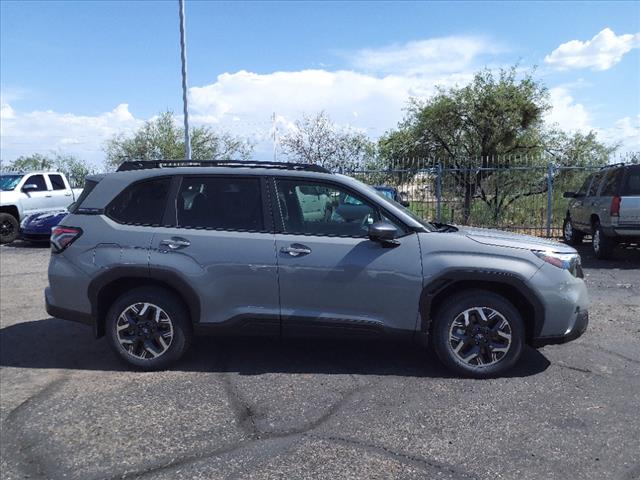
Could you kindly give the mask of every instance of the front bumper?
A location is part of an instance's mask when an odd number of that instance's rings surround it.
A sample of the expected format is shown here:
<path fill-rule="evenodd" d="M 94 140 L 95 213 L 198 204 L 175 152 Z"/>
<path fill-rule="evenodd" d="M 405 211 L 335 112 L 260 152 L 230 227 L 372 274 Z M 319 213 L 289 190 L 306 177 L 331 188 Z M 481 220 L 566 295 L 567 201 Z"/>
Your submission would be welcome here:
<path fill-rule="evenodd" d="M 26 241 L 33 242 L 49 242 L 51 236 L 50 232 L 46 233 L 42 233 L 27 231 L 20 229 L 19 232 L 19 238 Z"/>
<path fill-rule="evenodd" d="M 580 337 L 586 330 L 588 325 L 589 319 L 588 310 L 581 310 L 577 309 L 575 321 L 573 322 L 571 327 L 562 335 L 556 336 L 546 336 L 534 338 L 531 343 L 533 347 L 541 347 L 546 345 L 561 344 L 572 341 Z"/>

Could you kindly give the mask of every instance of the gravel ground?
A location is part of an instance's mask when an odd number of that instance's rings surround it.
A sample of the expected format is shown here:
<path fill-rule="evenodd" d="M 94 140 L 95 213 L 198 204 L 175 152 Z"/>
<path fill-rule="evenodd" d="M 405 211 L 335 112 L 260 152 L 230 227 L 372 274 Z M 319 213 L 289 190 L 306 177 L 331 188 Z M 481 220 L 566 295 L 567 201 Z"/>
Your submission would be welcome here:
<path fill-rule="evenodd" d="M 418 347 L 405 344 L 366 342 L 248 340 L 199 338 L 187 357 L 172 371 L 153 373 L 129 372 L 108 349 L 105 339 L 95 340 L 89 327 L 47 317 L 43 302 L 49 250 L 18 244 L 0 247 L 0 419 L 1 477 L 58 479 L 131 478 L 190 479 L 358 478 L 551 479 L 640 479 L 640 250 L 618 250 L 615 261 L 596 261 L 585 244 L 581 251 L 591 298 L 590 326 L 585 336 L 570 344 L 527 350 L 519 366 L 505 378 L 484 381 L 451 378 L 432 356 Z"/>

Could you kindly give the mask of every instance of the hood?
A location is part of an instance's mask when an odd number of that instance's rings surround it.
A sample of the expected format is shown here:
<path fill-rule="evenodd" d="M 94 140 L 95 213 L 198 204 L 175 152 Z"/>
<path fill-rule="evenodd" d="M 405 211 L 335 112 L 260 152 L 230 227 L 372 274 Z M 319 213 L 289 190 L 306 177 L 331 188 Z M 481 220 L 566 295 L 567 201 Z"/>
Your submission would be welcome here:
<path fill-rule="evenodd" d="M 557 241 L 533 236 L 513 233 L 499 230 L 478 228 L 461 226 L 455 226 L 459 229 L 459 233 L 465 235 L 469 238 L 481 244 L 532 250 L 543 250 L 561 253 L 576 253 L 575 249 Z"/>
<path fill-rule="evenodd" d="M 26 224 L 35 226 L 36 225 L 46 225 L 55 226 L 69 213 L 65 210 L 59 210 L 33 214 L 28 217 L 24 222 Z"/>

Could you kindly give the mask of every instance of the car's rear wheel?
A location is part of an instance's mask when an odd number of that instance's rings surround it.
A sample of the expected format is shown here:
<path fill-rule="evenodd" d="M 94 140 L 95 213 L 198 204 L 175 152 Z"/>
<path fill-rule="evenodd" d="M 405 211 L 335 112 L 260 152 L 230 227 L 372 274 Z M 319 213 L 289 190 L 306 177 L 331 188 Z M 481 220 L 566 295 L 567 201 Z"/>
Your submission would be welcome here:
<path fill-rule="evenodd" d="M 575 230 L 570 217 L 568 216 L 564 219 L 563 228 L 563 236 L 565 243 L 573 246 L 581 244 L 584 237 L 584 235 L 582 232 Z"/>
<path fill-rule="evenodd" d="M 455 372 L 464 376 L 479 378 L 493 377 L 503 373 L 512 367 L 518 360 L 522 352 L 525 338 L 525 330 L 522 317 L 518 310 L 502 296 L 488 291 L 472 290 L 453 295 L 442 304 L 435 315 L 432 333 L 432 345 L 443 364 Z"/>
<path fill-rule="evenodd" d="M 4 244 L 13 242 L 18 237 L 19 231 L 19 224 L 17 219 L 12 215 L 8 213 L 0 213 L 0 244 Z"/>
<path fill-rule="evenodd" d="M 594 227 L 592 238 L 592 246 L 595 256 L 599 259 L 606 259 L 610 258 L 615 247 L 616 243 L 613 239 L 605 235 L 600 224 L 596 223 Z"/>
<path fill-rule="evenodd" d="M 166 368 L 180 358 L 188 348 L 193 333 L 187 311 L 180 299 L 166 289 L 152 287 L 140 287 L 124 294 L 117 299 L 108 312 L 105 325 L 108 337 L 113 348 L 119 356 L 131 365 L 144 370 L 157 370 Z"/>

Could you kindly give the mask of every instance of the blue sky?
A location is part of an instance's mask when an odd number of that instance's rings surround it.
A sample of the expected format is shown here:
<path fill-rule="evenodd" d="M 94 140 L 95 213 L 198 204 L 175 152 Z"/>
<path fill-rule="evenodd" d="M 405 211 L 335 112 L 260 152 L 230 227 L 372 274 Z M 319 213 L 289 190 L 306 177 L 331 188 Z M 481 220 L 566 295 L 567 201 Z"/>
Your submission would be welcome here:
<path fill-rule="evenodd" d="M 337 123 L 364 130 L 374 139 L 402 119 L 402 108 L 409 95 L 429 96 L 435 85 L 465 84 L 473 73 L 484 66 L 495 68 L 518 63 L 523 70 L 538 65 L 537 75 L 550 89 L 554 110 L 548 119 L 568 130 L 596 130 L 604 140 L 623 143 L 623 150 L 640 150 L 640 2 L 323 2 L 186 2 L 190 96 L 194 122 L 248 136 L 256 143 L 256 158 L 269 155 L 270 115 L 276 111 L 278 131 L 285 132 L 298 117 L 324 109 Z M 181 113 L 177 1 L 150 2 L 19 2 L 1 1 L 0 84 L 2 95 L 2 160 L 9 161 L 22 153 L 60 151 L 73 153 L 99 164 L 102 160 L 101 144 L 116 132 L 128 132 L 166 108 Z"/>

